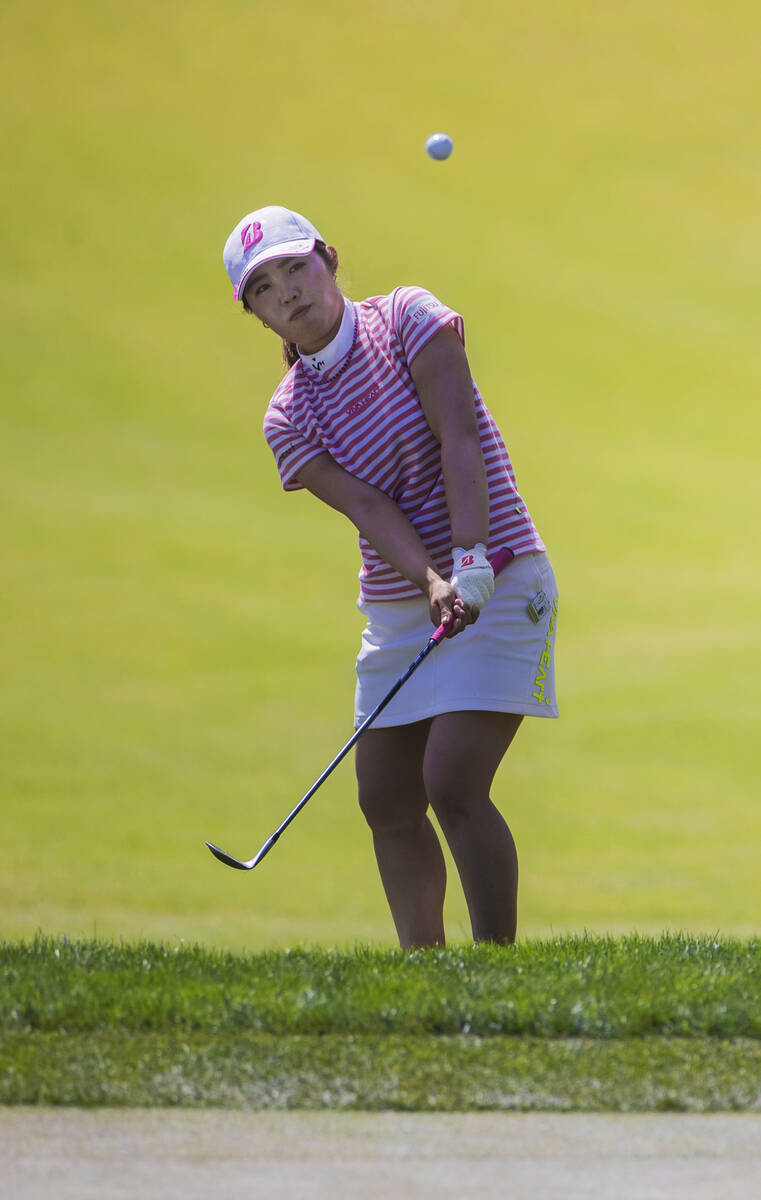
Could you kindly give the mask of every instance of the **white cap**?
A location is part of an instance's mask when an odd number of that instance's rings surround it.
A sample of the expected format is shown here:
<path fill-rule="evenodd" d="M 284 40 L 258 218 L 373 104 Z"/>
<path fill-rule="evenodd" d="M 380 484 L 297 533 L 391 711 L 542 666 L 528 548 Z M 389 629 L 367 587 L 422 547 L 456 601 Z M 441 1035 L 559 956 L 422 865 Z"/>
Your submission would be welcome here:
<path fill-rule="evenodd" d="M 242 300 L 246 281 L 256 266 L 276 258 L 308 255 L 313 251 L 316 241 L 325 241 L 314 226 L 303 215 L 279 206 L 268 206 L 250 213 L 239 222 L 228 238 L 223 253 L 223 261 L 234 288 L 234 300 Z"/>

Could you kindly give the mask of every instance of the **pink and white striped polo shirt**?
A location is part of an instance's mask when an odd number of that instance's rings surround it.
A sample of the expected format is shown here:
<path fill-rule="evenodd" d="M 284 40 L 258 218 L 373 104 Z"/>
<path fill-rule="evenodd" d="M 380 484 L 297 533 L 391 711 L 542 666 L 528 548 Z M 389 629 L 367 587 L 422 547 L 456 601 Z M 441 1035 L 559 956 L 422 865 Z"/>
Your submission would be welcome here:
<path fill-rule="evenodd" d="M 322 373 L 299 360 L 277 387 L 264 416 L 264 434 L 276 460 L 284 490 L 300 489 L 299 472 L 314 457 L 326 451 L 349 472 L 389 494 L 414 526 L 444 578 L 451 573 L 451 531 L 442 473 L 440 447 L 425 419 L 409 369 L 417 354 L 438 331 L 451 324 L 464 342 L 463 318 L 422 288 L 405 286 L 351 305 L 355 323 L 354 339 L 345 359 Z M 498 429 L 474 384 L 474 399 L 489 489 L 490 507 L 489 554 L 506 545 L 517 555 L 545 548 L 517 488 L 512 464 Z M 388 601 L 420 597 L 419 589 L 385 562 L 361 535 L 360 596 L 365 601 Z"/>

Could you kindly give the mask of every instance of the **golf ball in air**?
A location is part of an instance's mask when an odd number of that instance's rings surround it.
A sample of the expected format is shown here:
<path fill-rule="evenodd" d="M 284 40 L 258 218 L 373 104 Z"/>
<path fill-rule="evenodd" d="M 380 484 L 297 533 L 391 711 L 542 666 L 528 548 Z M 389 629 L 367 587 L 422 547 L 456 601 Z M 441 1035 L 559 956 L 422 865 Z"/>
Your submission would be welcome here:
<path fill-rule="evenodd" d="M 444 160 L 448 158 L 452 152 L 453 144 L 451 137 L 445 133 L 441 132 L 431 134 L 427 139 L 426 144 L 426 150 L 429 156 L 436 160 Z"/>

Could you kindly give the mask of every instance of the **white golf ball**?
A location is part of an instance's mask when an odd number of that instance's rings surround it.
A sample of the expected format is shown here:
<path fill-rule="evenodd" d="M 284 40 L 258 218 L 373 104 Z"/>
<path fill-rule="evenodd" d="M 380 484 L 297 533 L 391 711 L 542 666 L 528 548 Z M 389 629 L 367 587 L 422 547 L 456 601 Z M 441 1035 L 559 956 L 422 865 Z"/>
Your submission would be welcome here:
<path fill-rule="evenodd" d="M 445 133 L 441 132 L 430 134 L 426 141 L 426 150 L 429 156 L 435 160 L 439 161 L 447 159 L 453 151 L 453 143 L 451 137 Z"/>

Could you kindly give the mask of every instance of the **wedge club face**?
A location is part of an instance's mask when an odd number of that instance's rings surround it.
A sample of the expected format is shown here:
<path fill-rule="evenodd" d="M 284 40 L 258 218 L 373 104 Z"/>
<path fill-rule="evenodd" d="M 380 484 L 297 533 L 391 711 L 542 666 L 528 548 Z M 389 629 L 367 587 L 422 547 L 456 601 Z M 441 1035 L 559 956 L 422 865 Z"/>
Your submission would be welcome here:
<path fill-rule="evenodd" d="M 231 855 L 212 843 L 207 841 L 206 844 L 212 854 L 224 864 L 236 869 L 247 871 L 253 869 L 269 850 L 271 844 L 269 840 L 251 860 L 241 860 Z"/>
<path fill-rule="evenodd" d="M 245 861 L 240 860 L 229 854 L 207 840 L 206 845 L 214 856 L 227 866 L 241 870 L 249 870 L 255 865 L 256 859 Z"/>

